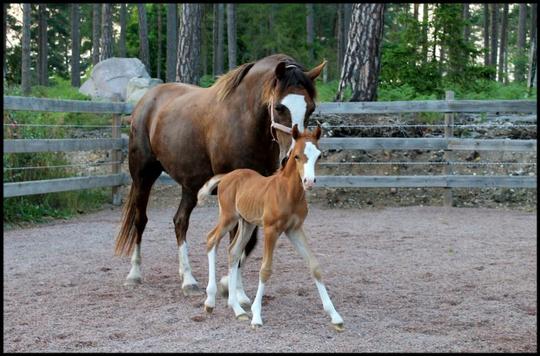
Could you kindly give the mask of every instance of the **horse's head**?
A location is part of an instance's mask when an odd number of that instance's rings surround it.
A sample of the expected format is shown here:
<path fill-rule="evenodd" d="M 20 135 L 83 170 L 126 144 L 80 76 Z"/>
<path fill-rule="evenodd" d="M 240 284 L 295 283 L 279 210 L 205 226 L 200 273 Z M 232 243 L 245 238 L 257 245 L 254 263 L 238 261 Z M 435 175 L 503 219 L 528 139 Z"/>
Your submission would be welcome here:
<path fill-rule="evenodd" d="M 290 164 L 295 164 L 296 169 L 300 177 L 305 190 L 310 190 L 316 182 L 315 173 L 315 165 L 321 154 L 318 146 L 318 142 L 321 136 L 321 129 L 318 125 L 315 130 L 311 132 L 307 130 L 300 132 L 297 123 L 293 125 L 291 137 L 292 135 L 293 145 L 289 158 Z"/>
<path fill-rule="evenodd" d="M 272 133 L 277 139 L 280 149 L 280 161 L 286 156 L 292 143 L 291 128 L 296 124 L 301 133 L 307 127 L 308 119 L 315 109 L 315 103 L 316 91 L 314 83 L 315 79 L 319 76 L 327 62 L 325 61 L 307 72 L 298 64 L 291 61 L 280 61 L 277 65 L 274 72 L 275 76 L 273 91 L 270 101 L 270 113 L 272 120 Z"/>

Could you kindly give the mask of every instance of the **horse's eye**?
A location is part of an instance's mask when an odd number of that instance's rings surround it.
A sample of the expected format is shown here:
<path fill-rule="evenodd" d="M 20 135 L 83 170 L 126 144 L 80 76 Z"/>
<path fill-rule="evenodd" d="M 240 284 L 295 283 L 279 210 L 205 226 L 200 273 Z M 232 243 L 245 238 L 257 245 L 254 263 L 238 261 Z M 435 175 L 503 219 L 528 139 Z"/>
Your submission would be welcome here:
<path fill-rule="evenodd" d="M 275 107 L 276 111 L 280 113 L 283 113 L 285 110 L 285 106 L 281 104 L 277 104 Z"/>
<path fill-rule="evenodd" d="M 297 155 L 296 154 L 294 158 L 297 160 L 299 159 L 299 156 Z"/>

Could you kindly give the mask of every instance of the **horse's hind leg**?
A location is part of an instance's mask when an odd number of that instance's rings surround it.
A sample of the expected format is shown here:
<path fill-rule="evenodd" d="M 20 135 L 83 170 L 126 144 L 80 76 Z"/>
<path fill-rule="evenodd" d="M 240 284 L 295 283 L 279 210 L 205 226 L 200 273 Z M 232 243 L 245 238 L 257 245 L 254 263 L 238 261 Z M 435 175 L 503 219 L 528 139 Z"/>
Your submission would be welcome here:
<path fill-rule="evenodd" d="M 136 239 L 134 248 L 131 259 L 131 269 L 126 279 L 125 285 L 130 285 L 142 283 L 142 278 L 140 269 L 141 261 L 141 242 L 143 233 L 148 219 L 147 220 L 146 210 L 149 196 L 152 186 L 161 173 L 161 167 L 158 162 L 157 164 L 148 165 L 141 173 L 134 174 L 130 195 L 134 194 L 126 204 L 132 204 L 131 209 L 135 208 L 134 224 L 136 235 Z"/>
<path fill-rule="evenodd" d="M 186 235 L 188 228 L 190 215 L 197 203 L 197 190 L 192 190 L 185 186 L 182 186 L 182 198 L 178 209 L 174 217 L 175 231 L 177 240 L 179 261 L 179 274 L 183 280 L 182 285 L 182 290 L 185 296 L 202 294 L 202 292 L 199 288 L 196 279 L 193 277 L 188 255 L 188 245 L 186 239 Z"/>

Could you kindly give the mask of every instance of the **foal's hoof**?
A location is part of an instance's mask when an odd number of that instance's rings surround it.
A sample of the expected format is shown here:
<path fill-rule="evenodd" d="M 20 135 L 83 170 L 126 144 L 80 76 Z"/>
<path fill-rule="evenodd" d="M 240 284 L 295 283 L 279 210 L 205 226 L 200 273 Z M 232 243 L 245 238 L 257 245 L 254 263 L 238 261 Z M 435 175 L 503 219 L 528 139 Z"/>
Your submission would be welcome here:
<path fill-rule="evenodd" d="M 187 285 L 181 288 L 184 295 L 185 296 L 193 296 L 202 295 L 202 292 L 198 285 Z"/>
<path fill-rule="evenodd" d="M 236 320 L 245 321 L 250 319 L 250 318 L 248 314 L 244 313 L 245 314 L 241 314 L 236 317 L 238 319 Z"/>
<path fill-rule="evenodd" d="M 251 324 L 250 327 L 251 325 L 251 329 L 256 330 L 257 330 L 262 327 L 262 324 Z"/>
<path fill-rule="evenodd" d="M 206 313 L 211 314 L 213 311 L 214 307 L 206 306 L 205 304 L 204 308 Z"/>
<path fill-rule="evenodd" d="M 124 281 L 124 286 L 134 286 L 142 284 L 142 280 L 139 276 L 139 278 L 132 278 L 126 279 L 125 283 Z"/>
<path fill-rule="evenodd" d="M 242 307 L 247 309 L 248 308 L 251 306 L 251 302 L 248 300 L 246 301 L 241 301 L 239 302 L 241 306 Z"/>
<path fill-rule="evenodd" d="M 343 323 L 338 323 L 340 324 L 332 324 L 333 327 L 336 331 L 341 332 L 345 330 Z"/>
<path fill-rule="evenodd" d="M 228 288 L 221 284 L 223 283 L 218 283 L 218 291 L 223 298 L 228 298 Z"/>

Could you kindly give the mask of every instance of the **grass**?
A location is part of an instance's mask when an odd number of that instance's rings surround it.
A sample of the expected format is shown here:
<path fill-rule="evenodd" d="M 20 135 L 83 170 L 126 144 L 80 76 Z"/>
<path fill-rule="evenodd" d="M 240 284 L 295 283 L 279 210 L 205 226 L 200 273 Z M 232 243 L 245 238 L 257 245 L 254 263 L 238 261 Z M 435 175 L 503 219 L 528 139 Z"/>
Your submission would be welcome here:
<path fill-rule="evenodd" d="M 4 198 L 3 203 L 3 222 L 9 226 L 31 223 L 39 223 L 60 218 L 68 218 L 83 212 L 92 211 L 100 207 L 111 199 L 110 187 L 93 189 L 16 197 Z M 63 124 L 82 125 L 111 125 L 111 115 L 103 115 L 87 113 L 66 113 L 23 111 L 4 111 L 4 123 L 11 125 L 3 127 L 4 139 L 25 139 L 66 138 L 70 137 L 69 129 L 58 127 L 25 127 L 20 124 L 48 124 L 59 125 Z M 61 151 L 52 153 L 29 153 L 3 154 L 3 183 L 36 180 L 44 180 L 74 176 L 78 173 L 71 167 L 21 170 L 13 169 L 23 167 L 67 165 L 71 163 Z M 68 81 L 60 78 L 50 78 L 51 87 L 36 86 L 32 88 L 31 96 L 37 97 L 78 100 L 89 100 L 89 98 L 79 93 L 77 88 L 73 88 Z M 5 88 L 5 95 L 21 96 L 19 86 Z M 81 128 L 81 130 L 92 130 L 92 128 Z"/>

